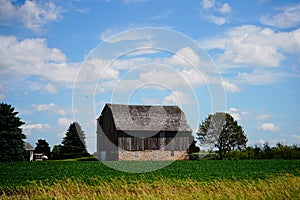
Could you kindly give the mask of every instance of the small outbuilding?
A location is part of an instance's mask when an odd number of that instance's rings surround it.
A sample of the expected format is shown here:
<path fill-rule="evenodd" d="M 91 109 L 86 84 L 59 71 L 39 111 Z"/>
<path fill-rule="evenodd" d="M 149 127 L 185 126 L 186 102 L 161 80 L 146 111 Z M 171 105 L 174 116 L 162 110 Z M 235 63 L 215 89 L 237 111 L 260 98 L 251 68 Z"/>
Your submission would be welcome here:
<path fill-rule="evenodd" d="M 34 156 L 34 149 L 32 145 L 30 143 L 26 142 L 24 144 L 24 148 L 26 152 L 26 160 L 33 161 L 34 157 L 33 154 Z"/>
<path fill-rule="evenodd" d="M 172 160 L 187 159 L 187 150 L 192 140 L 192 131 L 187 122 L 184 112 L 177 106 L 162 106 L 111 104 L 106 104 L 97 120 L 97 153 L 100 160 Z"/>

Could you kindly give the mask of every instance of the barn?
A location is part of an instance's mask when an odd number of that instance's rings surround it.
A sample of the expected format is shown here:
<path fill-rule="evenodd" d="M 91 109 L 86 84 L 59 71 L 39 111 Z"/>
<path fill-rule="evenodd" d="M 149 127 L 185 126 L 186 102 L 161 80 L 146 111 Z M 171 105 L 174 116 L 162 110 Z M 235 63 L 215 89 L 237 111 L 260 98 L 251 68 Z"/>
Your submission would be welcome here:
<path fill-rule="evenodd" d="M 97 120 L 97 154 L 100 160 L 172 160 L 187 159 L 187 150 L 192 140 L 192 131 L 187 122 L 184 112 L 177 106 L 160 106 L 140 105 L 106 104 Z"/>

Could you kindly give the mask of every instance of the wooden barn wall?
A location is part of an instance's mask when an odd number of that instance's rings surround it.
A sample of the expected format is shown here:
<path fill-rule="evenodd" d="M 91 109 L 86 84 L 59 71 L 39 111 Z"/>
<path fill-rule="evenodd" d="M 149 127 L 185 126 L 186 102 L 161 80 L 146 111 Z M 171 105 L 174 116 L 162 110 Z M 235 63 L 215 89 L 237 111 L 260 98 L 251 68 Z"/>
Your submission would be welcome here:
<path fill-rule="evenodd" d="M 113 121 L 112 114 L 111 110 L 109 108 L 105 107 L 103 110 L 102 114 L 98 120 L 99 130 L 97 130 L 98 134 L 98 153 L 101 154 L 101 152 L 106 152 L 105 155 L 105 160 L 117 160 L 118 158 L 118 149 L 117 144 L 118 146 L 117 131 L 115 130 L 115 126 Z"/>
<path fill-rule="evenodd" d="M 187 150 L 190 144 L 190 132 L 172 133 L 164 132 L 160 132 L 156 134 L 151 137 L 144 137 L 138 136 L 142 134 L 133 133 L 129 134 L 123 132 L 119 132 L 118 145 L 120 148 L 126 151 L 135 151 L 154 150 L 183 151 Z"/>

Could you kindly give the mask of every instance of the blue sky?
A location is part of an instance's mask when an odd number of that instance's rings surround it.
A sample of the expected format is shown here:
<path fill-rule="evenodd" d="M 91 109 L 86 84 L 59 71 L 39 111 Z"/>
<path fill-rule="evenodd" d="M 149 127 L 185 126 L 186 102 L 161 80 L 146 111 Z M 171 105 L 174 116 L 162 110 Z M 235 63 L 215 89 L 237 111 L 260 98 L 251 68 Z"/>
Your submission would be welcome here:
<path fill-rule="evenodd" d="M 27 136 L 27 141 L 33 144 L 40 138 L 48 140 L 51 147 L 60 143 L 70 123 L 75 120 L 80 123 L 87 136 L 86 143 L 91 154 L 95 151 L 95 120 L 106 102 L 118 103 L 179 105 L 184 110 L 193 129 L 196 130 L 198 125 L 208 114 L 219 111 L 229 112 L 242 125 L 251 145 L 267 142 L 273 145 L 279 142 L 286 144 L 300 144 L 300 121 L 298 116 L 300 111 L 299 99 L 300 73 L 300 2 L 295 0 L 221 1 L 217 0 L 189 1 L 151 1 L 143 0 L 103 1 L 99 0 L 73 1 L 8 1 L 0 1 L 0 100 L 14 106 L 25 123 L 23 131 Z"/>

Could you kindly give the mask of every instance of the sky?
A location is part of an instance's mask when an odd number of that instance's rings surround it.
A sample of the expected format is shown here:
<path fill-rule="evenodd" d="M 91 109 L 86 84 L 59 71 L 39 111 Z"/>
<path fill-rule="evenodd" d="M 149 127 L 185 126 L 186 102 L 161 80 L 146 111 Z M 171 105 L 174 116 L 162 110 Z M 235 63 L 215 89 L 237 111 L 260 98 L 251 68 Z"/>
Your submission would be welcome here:
<path fill-rule="evenodd" d="M 248 146 L 261 145 L 267 142 L 272 145 L 280 142 L 285 145 L 300 144 L 300 91 L 300 2 L 296 0 L 261 0 L 247 1 L 219 0 L 177 1 L 125 0 L 121 1 L 107 0 L 24 1 L 2 0 L 0 4 L 0 101 L 10 104 L 15 107 L 25 124 L 22 128 L 27 137 L 26 141 L 34 145 L 38 139 L 45 139 L 52 146 L 60 144 L 70 124 L 74 121 L 78 121 L 86 135 L 86 142 L 90 154 L 96 151 L 96 121 L 105 103 L 160 105 L 177 105 L 182 108 L 192 129 L 196 132 L 199 125 L 208 115 L 217 112 L 229 112 L 243 128 L 248 138 Z"/>

